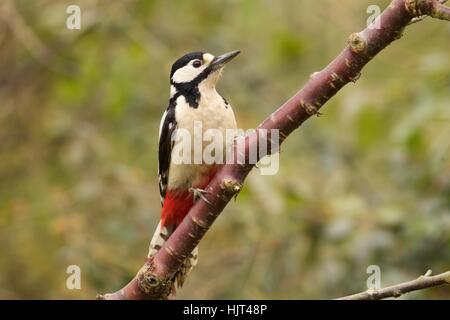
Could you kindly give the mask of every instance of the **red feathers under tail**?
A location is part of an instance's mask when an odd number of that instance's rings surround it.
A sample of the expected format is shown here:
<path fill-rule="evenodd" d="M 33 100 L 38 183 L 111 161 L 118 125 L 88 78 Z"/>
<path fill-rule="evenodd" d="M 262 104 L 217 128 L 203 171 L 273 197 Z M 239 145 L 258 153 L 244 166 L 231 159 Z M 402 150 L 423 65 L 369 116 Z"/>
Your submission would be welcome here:
<path fill-rule="evenodd" d="M 155 255 L 169 237 L 181 223 L 194 204 L 194 194 L 188 190 L 168 189 L 164 198 L 164 202 L 161 214 L 161 220 L 151 240 L 148 257 Z M 198 249 L 196 247 L 185 261 L 178 272 L 173 276 L 178 287 L 182 286 L 187 275 L 192 268 L 196 265 L 198 256 Z M 205 179 L 205 183 L 194 187 L 202 189 L 206 187 L 215 175 L 217 171 L 217 166 L 211 170 L 209 175 Z"/>
<path fill-rule="evenodd" d="M 173 228 L 173 230 L 179 225 L 192 207 L 194 203 L 192 193 L 188 191 L 168 190 L 168 191 L 165 197 L 161 215 L 161 226 L 169 226 Z"/>

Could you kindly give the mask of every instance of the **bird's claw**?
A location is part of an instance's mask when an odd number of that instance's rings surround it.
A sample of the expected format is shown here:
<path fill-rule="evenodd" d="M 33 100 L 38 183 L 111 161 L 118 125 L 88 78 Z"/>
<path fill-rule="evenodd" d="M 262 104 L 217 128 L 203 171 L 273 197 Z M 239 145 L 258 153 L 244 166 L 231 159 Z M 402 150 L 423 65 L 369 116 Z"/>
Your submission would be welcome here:
<path fill-rule="evenodd" d="M 204 194 L 208 193 L 209 192 L 203 189 L 197 188 L 190 188 L 189 191 L 193 193 L 194 201 L 195 202 L 200 198 L 208 204 L 211 205 L 211 202 L 206 198 Z"/>

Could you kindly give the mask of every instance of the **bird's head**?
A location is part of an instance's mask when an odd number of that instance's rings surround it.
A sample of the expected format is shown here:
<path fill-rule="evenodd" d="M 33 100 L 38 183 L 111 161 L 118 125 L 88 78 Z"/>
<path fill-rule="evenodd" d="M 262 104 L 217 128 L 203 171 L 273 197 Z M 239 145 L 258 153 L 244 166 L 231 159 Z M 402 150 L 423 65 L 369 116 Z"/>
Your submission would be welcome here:
<path fill-rule="evenodd" d="M 187 84 L 191 84 L 197 87 L 200 83 L 204 83 L 208 86 L 215 86 L 219 78 L 224 65 L 238 55 L 241 51 L 234 51 L 217 56 L 215 56 L 209 53 L 201 52 L 194 52 L 186 54 L 177 60 L 173 65 L 171 70 L 170 79 L 172 85 Z"/>

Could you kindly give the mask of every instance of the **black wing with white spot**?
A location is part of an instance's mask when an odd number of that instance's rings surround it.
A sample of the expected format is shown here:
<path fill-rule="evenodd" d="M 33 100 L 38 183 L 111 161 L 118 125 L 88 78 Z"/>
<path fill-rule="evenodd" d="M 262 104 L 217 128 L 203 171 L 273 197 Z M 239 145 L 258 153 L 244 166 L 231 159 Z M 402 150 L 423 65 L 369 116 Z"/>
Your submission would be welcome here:
<path fill-rule="evenodd" d="M 176 127 L 175 113 L 175 109 L 173 105 L 169 105 L 163 116 L 161 120 L 159 132 L 159 149 L 158 162 L 159 160 L 158 173 L 160 194 L 161 200 L 161 204 L 163 204 L 166 193 L 167 185 L 168 181 L 172 147 L 173 145 L 171 137 Z"/>

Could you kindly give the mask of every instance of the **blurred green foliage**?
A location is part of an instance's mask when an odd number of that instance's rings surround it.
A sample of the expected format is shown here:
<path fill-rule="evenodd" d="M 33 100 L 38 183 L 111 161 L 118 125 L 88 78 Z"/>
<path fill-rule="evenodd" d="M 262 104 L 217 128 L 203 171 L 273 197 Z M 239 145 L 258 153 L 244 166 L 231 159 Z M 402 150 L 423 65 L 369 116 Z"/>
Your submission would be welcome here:
<path fill-rule="evenodd" d="M 66 7 L 74 1 L 6 1 L 0 7 L 0 298 L 93 298 L 97 292 L 113 292 L 132 278 L 146 255 L 148 242 L 158 220 L 160 209 L 157 181 L 157 134 L 160 117 L 168 102 L 168 72 L 174 60 L 188 51 L 202 50 L 217 54 L 240 48 L 244 53 L 228 66 L 219 89 L 233 105 L 241 128 L 252 128 L 305 83 L 311 73 L 324 67 L 344 46 L 349 33 L 363 29 L 367 20 L 366 7 L 375 1 L 263 1 L 134 1 L 76 1 L 82 10 L 82 30 L 66 30 Z M 377 56 L 364 70 L 359 82 L 347 86 L 323 108 L 323 116 L 309 120 L 285 142 L 280 155 L 280 172 L 274 176 L 260 176 L 253 171 L 237 201 L 230 204 L 201 243 L 199 264 L 179 294 L 179 298 L 333 298 L 366 289 L 367 265 L 380 265 L 383 286 L 414 278 L 429 268 L 436 272 L 450 268 L 450 24 L 430 18 L 407 28 L 403 37 Z M 82 290 L 66 289 L 67 265 L 80 265 L 82 272 Z M 449 298 L 450 290 L 442 287 L 410 294 L 405 298 Z M 383 9 L 389 1 L 376 1 Z"/>

